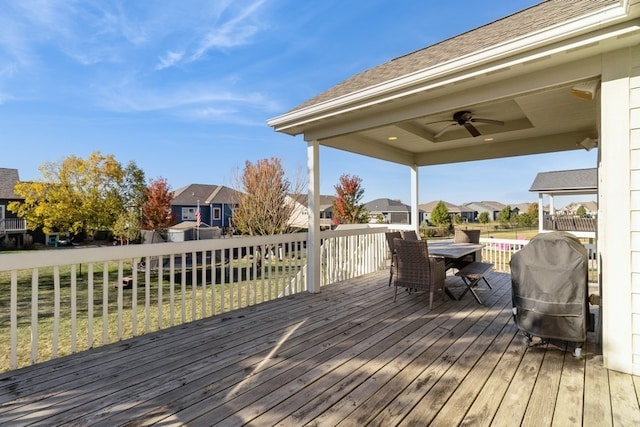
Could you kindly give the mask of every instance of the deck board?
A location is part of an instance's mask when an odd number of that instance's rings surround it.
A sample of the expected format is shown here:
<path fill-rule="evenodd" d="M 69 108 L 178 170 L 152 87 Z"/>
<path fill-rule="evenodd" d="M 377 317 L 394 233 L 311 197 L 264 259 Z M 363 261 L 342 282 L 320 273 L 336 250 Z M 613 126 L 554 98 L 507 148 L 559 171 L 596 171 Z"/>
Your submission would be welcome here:
<path fill-rule="evenodd" d="M 479 305 L 469 293 L 461 301 L 435 299 L 431 311 L 424 295 L 400 291 L 394 304 L 392 287 L 388 287 L 388 270 L 328 286 L 319 294 L 301 294 L 160 331 L 0 375 L 0 425 L 65 424 L 101 426 L 180 425 L 326 426 L 459 425 L 487 426 L 536 425 L 640 425 L 640 406 L 637 400 L 640 378 L 606 370 L 592 336 L 578 359 L 572 356 L 573 346 L 558 341 L 529 347 L 511 317 L 510 276 L 502 273 L 489 273 L 493 289 L 478 288 L 484 304 Z M 463 289 L 461 278 L 447 276 L 448 286 Z"/>

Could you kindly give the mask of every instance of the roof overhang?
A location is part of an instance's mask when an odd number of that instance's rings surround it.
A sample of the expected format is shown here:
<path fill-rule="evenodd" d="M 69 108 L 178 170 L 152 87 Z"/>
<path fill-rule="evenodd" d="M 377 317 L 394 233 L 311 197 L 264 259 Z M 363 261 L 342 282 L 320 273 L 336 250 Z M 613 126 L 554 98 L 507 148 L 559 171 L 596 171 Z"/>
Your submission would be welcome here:
<path fill-rule="evenodd" d="M 589 101 L 571 96 L 571 89 L 578 83 L 599 81 L 604 53 L 640 45 L 639 4 L 633 11 L 625 0 L 590 14 L 453 60 L 329 100 L 295 110 L 270 120 L 268 124 L 278 131 L 293 135 L 303 134 L 306 141 L 318 141 L 321 145 L 407 165 L 419 166 L 579 149 L 578 143 L 587 137 L 597 137 L 598 98 Z M 456 111 L 471 110 L 475 116 L 503 120 L 504 126 L 487 125 L 480 128 L 483 137 L 472 138 L 463 127 L 453 129 L 440 138 L 434 137 Z"/>

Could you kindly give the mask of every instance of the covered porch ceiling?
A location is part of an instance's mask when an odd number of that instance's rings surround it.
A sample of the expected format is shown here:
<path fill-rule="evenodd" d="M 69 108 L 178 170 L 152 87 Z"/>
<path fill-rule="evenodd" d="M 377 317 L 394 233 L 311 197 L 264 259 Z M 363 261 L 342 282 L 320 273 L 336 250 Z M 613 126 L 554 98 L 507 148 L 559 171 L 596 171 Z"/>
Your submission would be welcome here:
<path fill-rule="evenodd" d="M 335 97 L 328 96 L 318 102 L 310 102 L 268 122 L 275 130 L 293 135 L 303 134 L 306 141 L 316 141 L 321 145 L 410 166 L 422 166 L 582 149 L 579 143 L 586 138 L 597 139 L 600 115 L 598 90 L 602 65 L 602 54 L 638 44 L 639 23 L 625 15 L 624 19 L 614 16 L 606 26 L 603 19 L 589 25 L 572 23 L 572 31 L 556 27 L 484 49 L 354 91 L 339 91 Z M 453 121 L 455 112 L 470 112 L 474 120 L 487 119 L 500 123 L 470 122 L 481 135 L 473 137 L 465 127 Z M 391 69 L 396 61 L 404 61 L 416 52 L 383 65 Z M 576 91 L 583 92 L 583 97 L 576 96 Z M 375 68 L 364 73 L 376 73 Z"/>

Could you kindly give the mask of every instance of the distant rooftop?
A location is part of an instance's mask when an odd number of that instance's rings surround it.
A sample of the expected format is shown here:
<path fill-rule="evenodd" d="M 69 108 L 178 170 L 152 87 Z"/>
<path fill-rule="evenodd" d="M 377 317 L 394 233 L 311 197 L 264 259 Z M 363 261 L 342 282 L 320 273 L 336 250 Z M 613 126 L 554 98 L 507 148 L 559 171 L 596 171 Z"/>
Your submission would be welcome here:
<path fill-rule="evenodd" d="M 597 177 L 597 168 L 590 168 L 588 169 L 582 169 L 544 172 L 538 173 L 531 186 L 529 191 L 533 192 L 551 194 L 590 194 L 597 193 L 598 184 Z"/>

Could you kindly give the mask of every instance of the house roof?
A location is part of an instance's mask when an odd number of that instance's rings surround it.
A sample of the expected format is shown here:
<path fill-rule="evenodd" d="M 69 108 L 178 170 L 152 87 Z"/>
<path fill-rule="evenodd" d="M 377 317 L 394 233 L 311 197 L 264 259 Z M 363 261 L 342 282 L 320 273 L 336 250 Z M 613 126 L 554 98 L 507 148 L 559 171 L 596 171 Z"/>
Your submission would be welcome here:
<path fill-rule="evenodd" d="M 529 190 L 533 192 L 549 194 L 590 194 L 597 193 L 598 182 L 597 181 L 597 168 L 590 168 L 588 169 L 582 169 L 542 172 L 537 174 Z"/>
<path fill-rule="evenodd" d="M 461 206 L 450 203 L 446 201 L 442 201 L 449 212 L 453 213 L 474 212 L 474 210 L 469 208 L 465 206 Z M 441 200 L 435 200 L 430 202 L 418 205 L 418 208 L 423 211 L 429 213 L 433 211 L 436 206 Z"/>
<path fill-rule="evenodd" d="M 19 180 L 19 175 L 17 169 L 5 168 L 0 168 L 0 199 L 18 200 L 22 199 L 17 195 L 15 194 L 14 189 L 16 184 Z"/>
<path fill-rule="evenodd" d="M 544 2 L 459 35 L 399 57 L 355 75 L 312 98 L 290 111 L 295 111 L 368 88 L 466 55 L 478 51 L 503 43 L 507 37 L 514 39 L 528 34 L 542 28 L 552 26 L 612 4 L 618 3 L 620 0 L 580 0 L 576 1 L 552 0 Z"/>
<path fill-rule="evenodd" d="M 409 166 L 425 166 L 582 149 L 578 143 L 586 138 L 598 138 L 598 92 L 605 62 L 604 56 L 616 51 L 635 48 L 639 42 L 638 19 L 640 15 L 640 2 L 624 0 L 549 0 L 483 26 L 392 60 L 353 76 L 268 122 L 276 131 L 294 135 L 304 134 L 304 141 L 316 141 L 320 145 Z M 462 112 L 469 112 L 472 118 L 492 120 L 472 122 L 483 138 L 478 138 L 453 117 Z M 576 97 L 576 91 L 588 85 L 587 96 Z"/>
<path fill-rule="evenodd" d="M 386 198 L 380 198 L 371 201 L 365 204 L 364 207 L 367 211 L 372 212 L 410 212 L 411 207 L 399 201 Z"/>
<path fill-rule="evenodd" d="M 337 196 L 329 195 L 319 195 L 319 210 L 322 211 L 332 207 L 333 203 Z M 308 207 L 308 193 L 293 193 L 288 195 L 294 200 L 303 206 Z"/>
<path fill-rule="evenodd" d="M 463 205 L 476 211 L 475 207 L 478 207 L 487 211 L 501 211 L 506 205 L 496 201 L 479 201 L 466 203 Z"/>
<path fill-rule="evenodd" d="M 190 184 L 174 191 L 174 197 L 170 205 L 196 206 L 198 202 L 202 205 L 206 205 L 214 203 L 234 203 L 237 199 L 238 191 L 225 186 L 206 184 Z"/>

